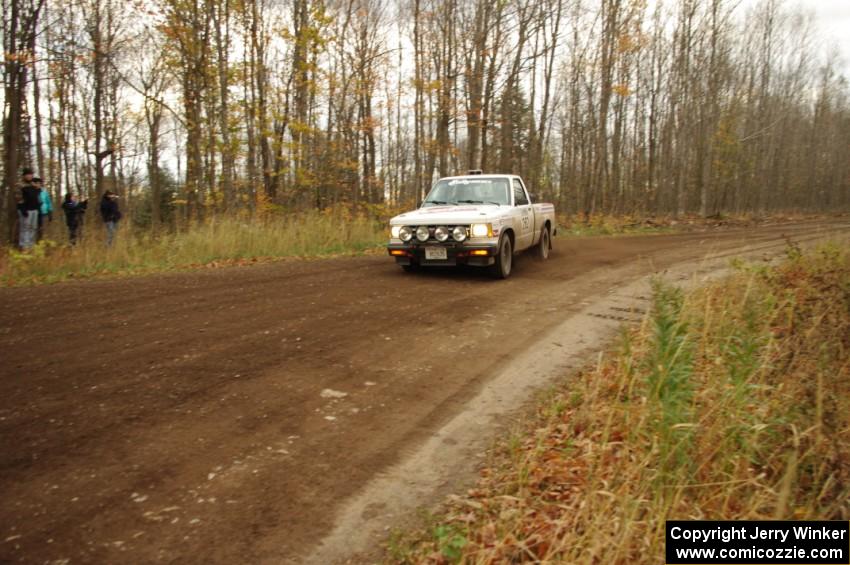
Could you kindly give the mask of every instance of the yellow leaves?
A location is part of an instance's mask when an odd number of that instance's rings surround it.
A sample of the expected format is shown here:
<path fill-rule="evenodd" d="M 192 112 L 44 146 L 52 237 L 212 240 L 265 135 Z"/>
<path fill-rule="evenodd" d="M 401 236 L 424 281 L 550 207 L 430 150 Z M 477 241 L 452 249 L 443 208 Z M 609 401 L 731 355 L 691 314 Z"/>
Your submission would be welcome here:
<path fill-rule="evenodd" d="M 612 92 L 619 96 L 625 97 L 630 95 L 631 91 L 628 85 L 624 84 L 617 84 L 612 86 Z"/>
<path fill-rule="evenodd" d="M 311 14 L 314 21 L 318 26 L 322 27 L 326 27 L 330 25 L 334 22 L 334 15 L 326 11 L 325 6 L 320 3 L 315 5 Z"/>
<path fill-rule="evenodd" d="M 632 34 L 624 33 L 619 36 L 617 42 L 617 52 L 621 54 L 626 54 L 638 52 L 643 47 L 647 44 L 648 38 L 642 34 L 637 32 Z"/>
<path fill-rule="evenodd" d="M 291 120 L 289 124 L 290 129 L 293 133 L 298 134 L 307 134 L 312 133 L 313 129 L 309 123 L 302 122 L 297 120 Z"/>
<path fill-rule="evenodd" d="M 360 121 L 359 128 L 361 132 L 372 132 L 380 126 L 380 122 L 375 116 L 370 116 L 365 118 Z"/>
<path fill-rule="evenodd" d="M 343 171 L 355 172 L 359 171 L 360 165 L 357 159 L 350 158 L 342 159 L 336 163 L 336 167 Z"/>
<path fill-rule="evenodd" d="M 16 62 L 22 65 L 32 65 L 35 59 L 35 55 L 33 52 L 26 50 L 22 51 L 12 52 L 4 52 L 4 58 L 5 62 L 9 63 Z"/>
<path fill-rule="evenodd" d="M 177 40 L 181 34 L 185 31 L 185 27 L 179 25 L 173 24 L 161 24 L 157 26 L 157 30 L 167 38 L 173 40 Z"/>
<path fill-rule="evenodd" d="M 275 31 L 280 37 L 288 42 L 297 43 L 302 46 L 308 51 L 312 53 L 319 53 L 323 51 L 332 36 L 326 34 L 326 30 L 329 25 L 333 23 L 333 16 L 326 13 L 323 7 L 319 6 L 314 8 L 310 13 L 310 18 L 306 25 L 299 29 L 291 29 L 285 26 L 275 27 Z"/>
<path fill-rule="evenodd" d="M 439 79 L 428 80 L 420 79 L 418 80 L 414 78 L 410 80 L 410 83 L 415 89 L 420 90 L 427 92 L 438 92 L 442 89 L 443 85 L 443 81 Z"/>

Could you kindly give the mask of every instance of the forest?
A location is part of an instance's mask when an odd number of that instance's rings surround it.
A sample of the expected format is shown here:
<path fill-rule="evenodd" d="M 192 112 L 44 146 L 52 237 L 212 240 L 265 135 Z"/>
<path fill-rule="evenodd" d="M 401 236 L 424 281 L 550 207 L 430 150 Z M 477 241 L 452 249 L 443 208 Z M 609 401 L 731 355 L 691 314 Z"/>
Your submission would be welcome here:
<path fill-rule="evenodd" d="M 569 214 L 701 215 L 846 210 L 850 204 L 850 94 L 842 54 L 821 35 L 809 13 L 780 0 L 741 3 L 735 0 L 173 0 L 3 0 L 2 229 L 12 234 L 21 167 L 31 166 L 43 176 L 55 202 L 68 192 L 95 199 L 109 189 L 119 194 L 137 226 L 153 229 L 188 225 L 222 214 L 256 215 L 261 213 L 409 205 L 422 198 L 436 178 L 472 169 L 522 175 L 535 192 Z"/>

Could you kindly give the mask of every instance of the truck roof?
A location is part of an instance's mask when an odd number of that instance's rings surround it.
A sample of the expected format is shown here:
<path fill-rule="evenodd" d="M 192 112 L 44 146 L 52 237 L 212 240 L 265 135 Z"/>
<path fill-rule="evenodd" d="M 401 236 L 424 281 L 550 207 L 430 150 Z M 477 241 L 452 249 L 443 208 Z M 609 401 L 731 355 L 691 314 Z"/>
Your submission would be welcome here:
<path fill-rule="evenodd" d="M 479 174 L 474 174 L 458 175 L 443 177 L 438 180 L 463 179 L 485 177 L 492 178 L 490 177 L 513 178 L 522 178 L 518 175 L 514 174 L 502 174 L 498 173 L 494 174 L 484 173 Z"/>

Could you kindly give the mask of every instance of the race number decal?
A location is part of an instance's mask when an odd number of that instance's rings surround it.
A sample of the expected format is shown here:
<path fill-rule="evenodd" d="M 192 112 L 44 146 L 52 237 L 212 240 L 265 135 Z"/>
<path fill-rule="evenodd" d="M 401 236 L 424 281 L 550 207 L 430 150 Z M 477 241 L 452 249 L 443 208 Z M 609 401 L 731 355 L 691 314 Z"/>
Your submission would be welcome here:
<path fill-rule="evenodd" d="M 528 215 L 524 215 L 522 218 L 522 225 L 524 230 L 526 230 L 530 229 L 530 219 Z"/>

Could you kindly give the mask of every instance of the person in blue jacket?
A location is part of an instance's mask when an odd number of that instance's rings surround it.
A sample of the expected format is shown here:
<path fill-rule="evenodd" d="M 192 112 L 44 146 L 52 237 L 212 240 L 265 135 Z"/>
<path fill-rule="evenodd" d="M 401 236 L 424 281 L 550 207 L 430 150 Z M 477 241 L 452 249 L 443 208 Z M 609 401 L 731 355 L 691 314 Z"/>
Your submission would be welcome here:
<path fill-rule="evenodd" d="M 51 199 L 49 193 L 43 186 L 43 180 L 39 177 L 34 177 L 32 180 L 33 185 L 40 190 L 39 199 L 39 204 L 40 204 L 38 217 L 37 242 L 42 240 L 44 233 L 44 227 L 46 222 L 52 221 L 52 216 L 53 208 Z"/>

